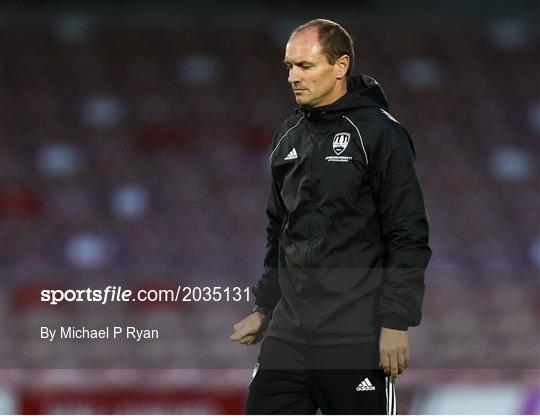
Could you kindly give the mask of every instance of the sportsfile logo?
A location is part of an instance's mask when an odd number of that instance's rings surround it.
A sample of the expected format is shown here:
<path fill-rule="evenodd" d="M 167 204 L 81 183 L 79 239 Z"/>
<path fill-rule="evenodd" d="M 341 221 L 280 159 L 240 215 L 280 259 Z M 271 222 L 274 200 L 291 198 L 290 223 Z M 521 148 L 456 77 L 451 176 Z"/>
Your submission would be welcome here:
<path fill-rule="evenodd" d="M 179 285 L 175 288 L 143 289 L 136 290 L 126 289 L 121 286 L 110 286 L 94 289 L 89 287 L 85 289 L 41 289 L 41 301 L 50 305 L 57 305 L 61 303 L 90 302 L 104 304 L 119 302 L 218 302 L 240 302 L 245 298 L 249 301 L 250 290 L 249 286 L 242 288 L 238 286 L 206 286 L 202 287 L 198 286 L 194 287 Z"/>
<path fill-rule="evenodd" d="M 368 378 L 366 378 L 356 387 L 356 391 L 372 391 L 376 389 L 376 387 L 372 385 L 372 384 Z"/>

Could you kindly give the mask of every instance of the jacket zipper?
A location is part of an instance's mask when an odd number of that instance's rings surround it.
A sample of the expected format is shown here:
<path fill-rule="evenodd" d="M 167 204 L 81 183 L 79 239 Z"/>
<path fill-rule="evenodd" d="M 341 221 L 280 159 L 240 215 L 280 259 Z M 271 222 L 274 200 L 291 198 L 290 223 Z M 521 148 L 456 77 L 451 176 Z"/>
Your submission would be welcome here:
<path fill-rule="evenodd" d="M 310 218 L 308 230 L 308 234 L 309 238 L 308 243 L 308 252 L 307 256 L 308 266 L 313 267 L 313 230 L 312 226 L 313 222 L 314 202 L 314 197 L 312 180 L 313 164 L 313 158 L 314 150 L 316 143 L 316 135 L 317 131 L 314 121 L 313 124 L 313 134 L 311 138 L 312 144 L 310 155 L 310 169 L 308 179 L 309 188 L 310 204 Z"/>

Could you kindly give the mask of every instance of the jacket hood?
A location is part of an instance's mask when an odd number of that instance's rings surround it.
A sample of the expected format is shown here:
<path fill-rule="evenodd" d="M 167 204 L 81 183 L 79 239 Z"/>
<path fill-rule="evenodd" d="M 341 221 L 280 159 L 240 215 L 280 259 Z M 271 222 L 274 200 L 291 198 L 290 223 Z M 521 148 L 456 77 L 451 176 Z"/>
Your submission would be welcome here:
<path fill-rule="evenodd" d="M 297 107 L 297 112 L 300 111 L 309 119 L 320 117 L 324 117 L 332 113 L 364 107 L 379 107 L 388 110 L 389 106 L 387 99 L 382 88 L 374 78 L 364 75 L 352 77 L 348 80 L 347 87 L 347 93 L 332 104 L 318 107 L 304 106 Z"/>

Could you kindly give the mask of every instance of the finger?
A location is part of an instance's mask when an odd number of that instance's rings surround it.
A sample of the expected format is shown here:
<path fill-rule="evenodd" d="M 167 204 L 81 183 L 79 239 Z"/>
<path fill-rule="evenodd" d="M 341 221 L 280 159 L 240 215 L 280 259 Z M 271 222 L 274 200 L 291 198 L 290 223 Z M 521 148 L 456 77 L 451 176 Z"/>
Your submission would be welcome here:
<path fill-rule="evenodd" d="M 240 339 L 240 343 L 245 345 L 249 345 L 253 342 L 254 338 L 254 336 L 250 334 Z"/>
<path fill-rule="evenodd" d="M 404 360 L 405 368 L 409 366 L 410 360 L 410 350 L 408 346 L 405 349 L 404 356 Z"/>
<path fill-rule="evenodd" d="M 249 335 L 249 330 L 245 327 L 243 327 L 238 330 L 230 336 L 230 339 L 234 341 L 238 341 L 240 340 L 247 335 Z"/>
<path fill-rule="evenodd" d="M 388 354 L 385 352 L 381 352 L 380 355 L 380 363 L 383 368 L 386 375 L 389 375 L 390 373 L 390 363 Z"/>
<path fill-rule="evenodd" d="M 405 368 L 404 353 L 404 352 L 400 350 L 397 354 L 398 370 L 398 374 L 402 374 Z"/>
<path fill-rule="evenodd" d="M 254 339 L 251 344 L 256 344 L 261 340 L 263 336 L 263 332 L 259 332 L 261 333 L 256 334 L 254 338 Z"/>
<path fill-rule="evenodd" d="M 398 365 L 397 354 L 395 351 L 394 353 L 390 353 L 389 357 L 390 361 L 390 372 L 392 379 L 396 379 L 398 375 Z"/>
<path fill-rule="evenodd" d="M 234 331 L 237 331 L 241 329 L 245 326 L 245 322 L 243 320 L 239 322 L 234 325 Z"/>

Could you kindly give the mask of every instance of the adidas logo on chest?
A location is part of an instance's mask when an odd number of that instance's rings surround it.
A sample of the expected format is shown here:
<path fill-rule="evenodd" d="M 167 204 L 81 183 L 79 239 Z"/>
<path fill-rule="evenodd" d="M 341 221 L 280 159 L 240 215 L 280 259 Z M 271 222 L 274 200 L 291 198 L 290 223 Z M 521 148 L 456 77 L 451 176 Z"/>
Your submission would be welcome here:
<path fill-rule="evenodd" d="M 293 148 L 284 159 L 285 160 L 291 160 L 299 158 L 297 152 L 295 148 Z"/>

